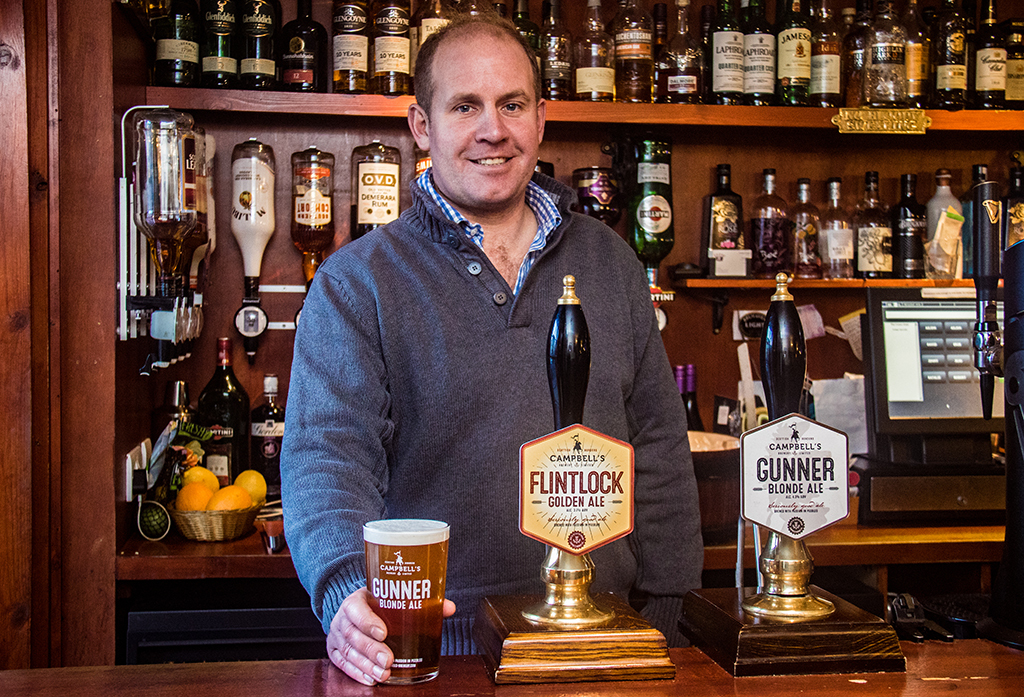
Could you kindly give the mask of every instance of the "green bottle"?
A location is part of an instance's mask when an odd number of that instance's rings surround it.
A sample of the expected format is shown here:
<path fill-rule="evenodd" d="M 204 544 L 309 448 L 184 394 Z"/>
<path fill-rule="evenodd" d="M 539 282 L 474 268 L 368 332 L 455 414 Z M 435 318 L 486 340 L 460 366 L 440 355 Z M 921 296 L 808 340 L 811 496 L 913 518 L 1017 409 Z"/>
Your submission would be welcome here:
<path fill-rule="evenodd" d="M 650 285 L 657 286 L 657 274 L 660 263 L 670 252 L 674 243 L 671 178 L 671 141 L 662 138 L 644 137 L 636 142 L 636 171 L 635 192 L 628 209 L 631 213 L 627 226 L 627 239 L 646 269 Z"/>
<path fill-rule="evenodd" d="M 777 47 L 777 65 L 775 90 L 776 104 L 786 106 L 808 106 L 808 95 L 811 73 L 812 36 L 810 18 L 802 9 L 802 0 L 786 0 L 785 10 L 780 18 L 776 29 Z"/>

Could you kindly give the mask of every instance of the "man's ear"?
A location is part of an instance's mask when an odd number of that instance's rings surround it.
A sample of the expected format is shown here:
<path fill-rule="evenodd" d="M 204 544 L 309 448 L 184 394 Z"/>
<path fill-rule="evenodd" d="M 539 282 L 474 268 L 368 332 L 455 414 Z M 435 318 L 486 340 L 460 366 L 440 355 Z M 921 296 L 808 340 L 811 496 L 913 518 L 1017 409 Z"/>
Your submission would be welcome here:
<path fill-rule="evenodd" d="M 429 151 L 429 124 L 426 112 L 419 104 L 415 102 L 408 107 L 407 118 L 410 130 L 418 147 L 422 150 Z"/>
<path fill-rule="evenodd" d="M 543 141 L 543 139 L 546 121 L 546 102 L 543 98 L 538 100 L 537 112 L 538 120 L 538 145 Z"/>

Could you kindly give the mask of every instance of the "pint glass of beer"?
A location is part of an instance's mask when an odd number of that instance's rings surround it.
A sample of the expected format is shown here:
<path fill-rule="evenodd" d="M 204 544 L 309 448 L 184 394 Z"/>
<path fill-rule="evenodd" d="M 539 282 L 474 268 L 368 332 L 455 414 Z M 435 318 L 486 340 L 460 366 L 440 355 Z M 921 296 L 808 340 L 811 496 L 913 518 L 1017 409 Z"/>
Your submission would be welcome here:
<path fill-rule="evenodd" d="M 449 528 L 447 523 L 430 520 L 394 519 L 367 522 L 363 527 L 367 566 L 367 587 L 373 599 L 372 607 L 383 620 L 387 628 L 386 644 L 391 648 L 395 657 L 388 684 L 409 684 L 427 681 L 437 676 L 439 667 Z"/>

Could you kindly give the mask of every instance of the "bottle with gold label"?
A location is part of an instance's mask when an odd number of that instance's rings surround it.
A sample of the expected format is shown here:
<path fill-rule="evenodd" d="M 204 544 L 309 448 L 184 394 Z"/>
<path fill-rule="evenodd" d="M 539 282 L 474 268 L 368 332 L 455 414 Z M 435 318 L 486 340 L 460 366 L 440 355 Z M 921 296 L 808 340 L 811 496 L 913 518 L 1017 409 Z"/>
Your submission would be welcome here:
<path fill-rule="evenodd" d="M 393 96 L 409 94 L 411 86 L 410 69 L 411 44 L 409 31 L 410 25 L 409 0 L 375 0 L 372 5 L 369 20 L 371 24 L 372 48 L 372 67 L 369 89 L 370 93 Z"/>
<path fill-rule="evenodd" d="M 367 4 L 366 0 L 334 0 L 332 15 L 333 80 L 335 93 L 352 94 L 365 93 L 367 89 L 367 78 L 369 66 L 369 28 Z"/>
<path fill-rule="evenodd" d="M 335 230 L 332 199 L 335 155 L 320 150 L 314 145 L 303 151 L 291 155 L 292 171 L 292 213 L 291 236 L 296 247 L 303 255 L 302 266 L 307 287 L 311 282 L 316 270 L 323 259 L 323 254 L 333 242 Z"/>
<path fill-rule="evenodd" d="M 385 145 L 376 140 L 367 145 L 356 147 L 352 153 L 352 188 L 353 196 L 351 220 L 351 238 L 356 239 L 372 230 L 398 218 L 399 210 L 400 170 L 401 156 L 398 148 Z"/>

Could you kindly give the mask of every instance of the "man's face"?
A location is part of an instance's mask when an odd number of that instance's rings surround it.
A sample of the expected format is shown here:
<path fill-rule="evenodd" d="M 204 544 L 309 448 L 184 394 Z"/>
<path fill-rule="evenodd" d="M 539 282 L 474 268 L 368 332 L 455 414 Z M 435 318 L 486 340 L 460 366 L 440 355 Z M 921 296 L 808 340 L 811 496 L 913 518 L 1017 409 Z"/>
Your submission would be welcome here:
<path fill-rule="evenodd" d="M 510 39 L 477 30 L 451 39 L 441 46 L 435 57 L 433 71 L 434 96 L 430 115 L 416 104 L 410 109 L 409 122 L 418 146 L 430 152 L 435 186 L 455 208 L 472 220 L 486 219 L 513 212 L 524 203 L 525 189 L 535 167 L 544 126 L 544 104 L 537 102 L 529 59 L 521 47 Z"/>

